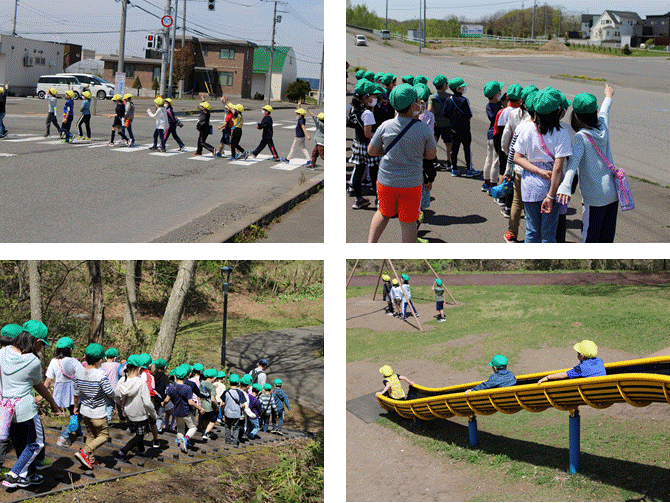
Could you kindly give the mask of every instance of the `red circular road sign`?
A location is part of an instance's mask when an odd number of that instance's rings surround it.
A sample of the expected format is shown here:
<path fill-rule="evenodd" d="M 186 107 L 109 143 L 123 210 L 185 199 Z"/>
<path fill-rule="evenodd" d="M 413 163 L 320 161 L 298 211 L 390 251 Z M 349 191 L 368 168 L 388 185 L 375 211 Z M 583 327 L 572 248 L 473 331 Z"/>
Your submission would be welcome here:
<path fill-rule="evenodd" d="M 170 15 L 166 15 L 162 17 L 161 22 L 164 27 L 169 28 L 173 23 L 173 19 Z"/>

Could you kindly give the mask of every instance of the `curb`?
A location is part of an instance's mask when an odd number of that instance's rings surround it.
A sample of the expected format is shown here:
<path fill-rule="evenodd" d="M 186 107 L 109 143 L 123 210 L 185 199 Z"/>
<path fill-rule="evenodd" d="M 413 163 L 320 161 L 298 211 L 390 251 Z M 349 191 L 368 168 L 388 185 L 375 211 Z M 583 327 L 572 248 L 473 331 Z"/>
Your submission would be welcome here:
<path fill-rule="evenodd" d="M 227 229 L 223 229 L 213 233 L 198 241 L 200 243 L 217 243 L 232 242 L 236 236 L 244 231 L 253 225 L 261 226 L 267 224 L 275 218 L 286 213 L 295 206 L 323 188 L 324 184 L 324 173 L 320 173 L 285 194 L 275 204 L 258 207 L 254 213 L 235 222 Z"/>
<path fill-rule="evenodd" d="M 568 81 L 585 83 L 589 84 L 593 84 L 597 85 L 602 86 L 608 82 L 606 81 L 596 81 L 588 79 L 584 79 L 571 77 L 565 77 L 557 75 L 550 75 L 549 78 L 559 80 L 564 80 Z"/>

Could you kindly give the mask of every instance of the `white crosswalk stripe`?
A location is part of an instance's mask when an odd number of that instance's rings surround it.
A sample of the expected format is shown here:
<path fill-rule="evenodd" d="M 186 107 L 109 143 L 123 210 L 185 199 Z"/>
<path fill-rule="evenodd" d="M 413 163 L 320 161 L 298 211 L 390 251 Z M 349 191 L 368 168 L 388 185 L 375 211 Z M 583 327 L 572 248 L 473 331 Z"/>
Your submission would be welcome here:
<path fill-rule="evenodd" d="M 167 157 L 168 157 L 181 154 L 184 153 L 192 153 L 196 151 L 196 148 L 192 147 L 185 147 L 184 151 L 174 150 L 175 151 L 169 150 L 165 152 L 153 152 L 148 155 Z"/>
<path fill-rule="evenodd" d="M 13 142 L 21 142 L 36 141 L 43 140 L 47 137 L 41 136 L 34 136 L 30 137 L 24 138 L 8 139 L 4 141 L 15 143 Z"/>

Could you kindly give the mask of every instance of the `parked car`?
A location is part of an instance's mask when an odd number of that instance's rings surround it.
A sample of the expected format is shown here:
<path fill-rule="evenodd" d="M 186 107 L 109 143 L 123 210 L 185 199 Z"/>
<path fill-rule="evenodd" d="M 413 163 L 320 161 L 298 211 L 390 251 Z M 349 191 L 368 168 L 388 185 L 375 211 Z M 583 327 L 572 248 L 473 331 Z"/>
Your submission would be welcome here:
<path fill-rule="evenodd" d="M 389 40 L 390 38 L 390 31 L 388 30 L 381 30 L 380 33 L 380 39 L 385 40 Z"/>
<path fill-rule="evenodd" d="M 355 45 L 358 46 L 367 46 L 367 40 L 365 36 L 363 35 L 357 35 L 356 38 Z"/>
<path fill-rule="evenodd" d="M 81 83 L 85 90 L 89 90 L 91 94 L 101 100 L 104 99 L 110 99 L 114 94 L 114 84 L 107 80 L 97 76 L 89 74 L 71 73 L 60 73 L 56 76 L 74 76 Z"/>
<path fill-rule="evenodd" d="M 36 94 L 40 99 L 44 99 L 50 88 L 55 88 L 57 91 L 57 95 L 64 96 L 66 91 L 71 90 L 74 92 L 74 99 L 80 99 L 84 90 L 82 85 L 76 77 L 64 75 L 48 75 L 39 77 L 36 90 Z"/>

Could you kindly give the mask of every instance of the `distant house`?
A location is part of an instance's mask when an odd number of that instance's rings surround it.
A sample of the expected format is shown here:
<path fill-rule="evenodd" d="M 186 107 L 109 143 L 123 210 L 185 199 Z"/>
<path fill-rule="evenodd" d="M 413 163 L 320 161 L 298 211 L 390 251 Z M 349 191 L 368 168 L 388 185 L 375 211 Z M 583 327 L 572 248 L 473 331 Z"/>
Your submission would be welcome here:
<path fill-rule="evenodd" d="M 625 11 L 618 11 L 606 10 L 598 19 L 593 26 L 591 30 L 590 40 L 596 42 L 621 42 L 622 37 L 626 37 L 641 36 L 643 24 L 642 20 L 637 13 Z"/>
<path fill-rule="evenodd" d="M 297 79 L 297 70 L 295 54 L 291 47 L 281 46 L 275 46 L 273 54 L 271 89 L 270 100 L 285 100 L 287 86 Z M 267 75 L 270 63 L 270 46 L 259 46 L 254 50 L 252 88 L 251 91 L 253 97 L 256 93 L 266 96 L 266 89 Z"/>
<path fill-rule="evenodd" d="M 597 14 L 581 14 L 581 27 L 580 31 L 581 35 L 581 38 L 585 39 L 590 38 L 591 32 L 592 27 L 597 21 L 601 16 Z"/>
<path fill-rule="evenodd" d="M 670 12 L 667 13 L 662 15 L 647 15 L 644 24 L 644 35 L 654 37 L 670 37 Z"/>
<path fill-rule="evenodd" d="M 131 57 L 124 57 L 124 71 L 126 77 L 124 87 L 124 92 L 130 92 L 134 95 L 137 95 L 137 90 L 132 89 L 132 85 L 138 76 L 143 89 L 140 95 L 147 96 L 154 96 L 154 91 L 150 89 L 154 78 L 160 79 L 161 60 Z M 115 75 L 118 70 L 118 55 L 99 55 L 96 57 L 104 62 L 104 67 L 102 77 L 114 83 L 115 81 Z"/>
<path fill-rule="evenodd" d="M 64 67 L 64 56 L 65 48 L 63 44 L 39 40 L 34 40 L 16 36 L 0 34 L 0 85 L 9 84 L 9 91 L 11 95 L 25 96 L 34 94 L 39 77 L 43 75 L 50 75 L 62 72 Z"/>

